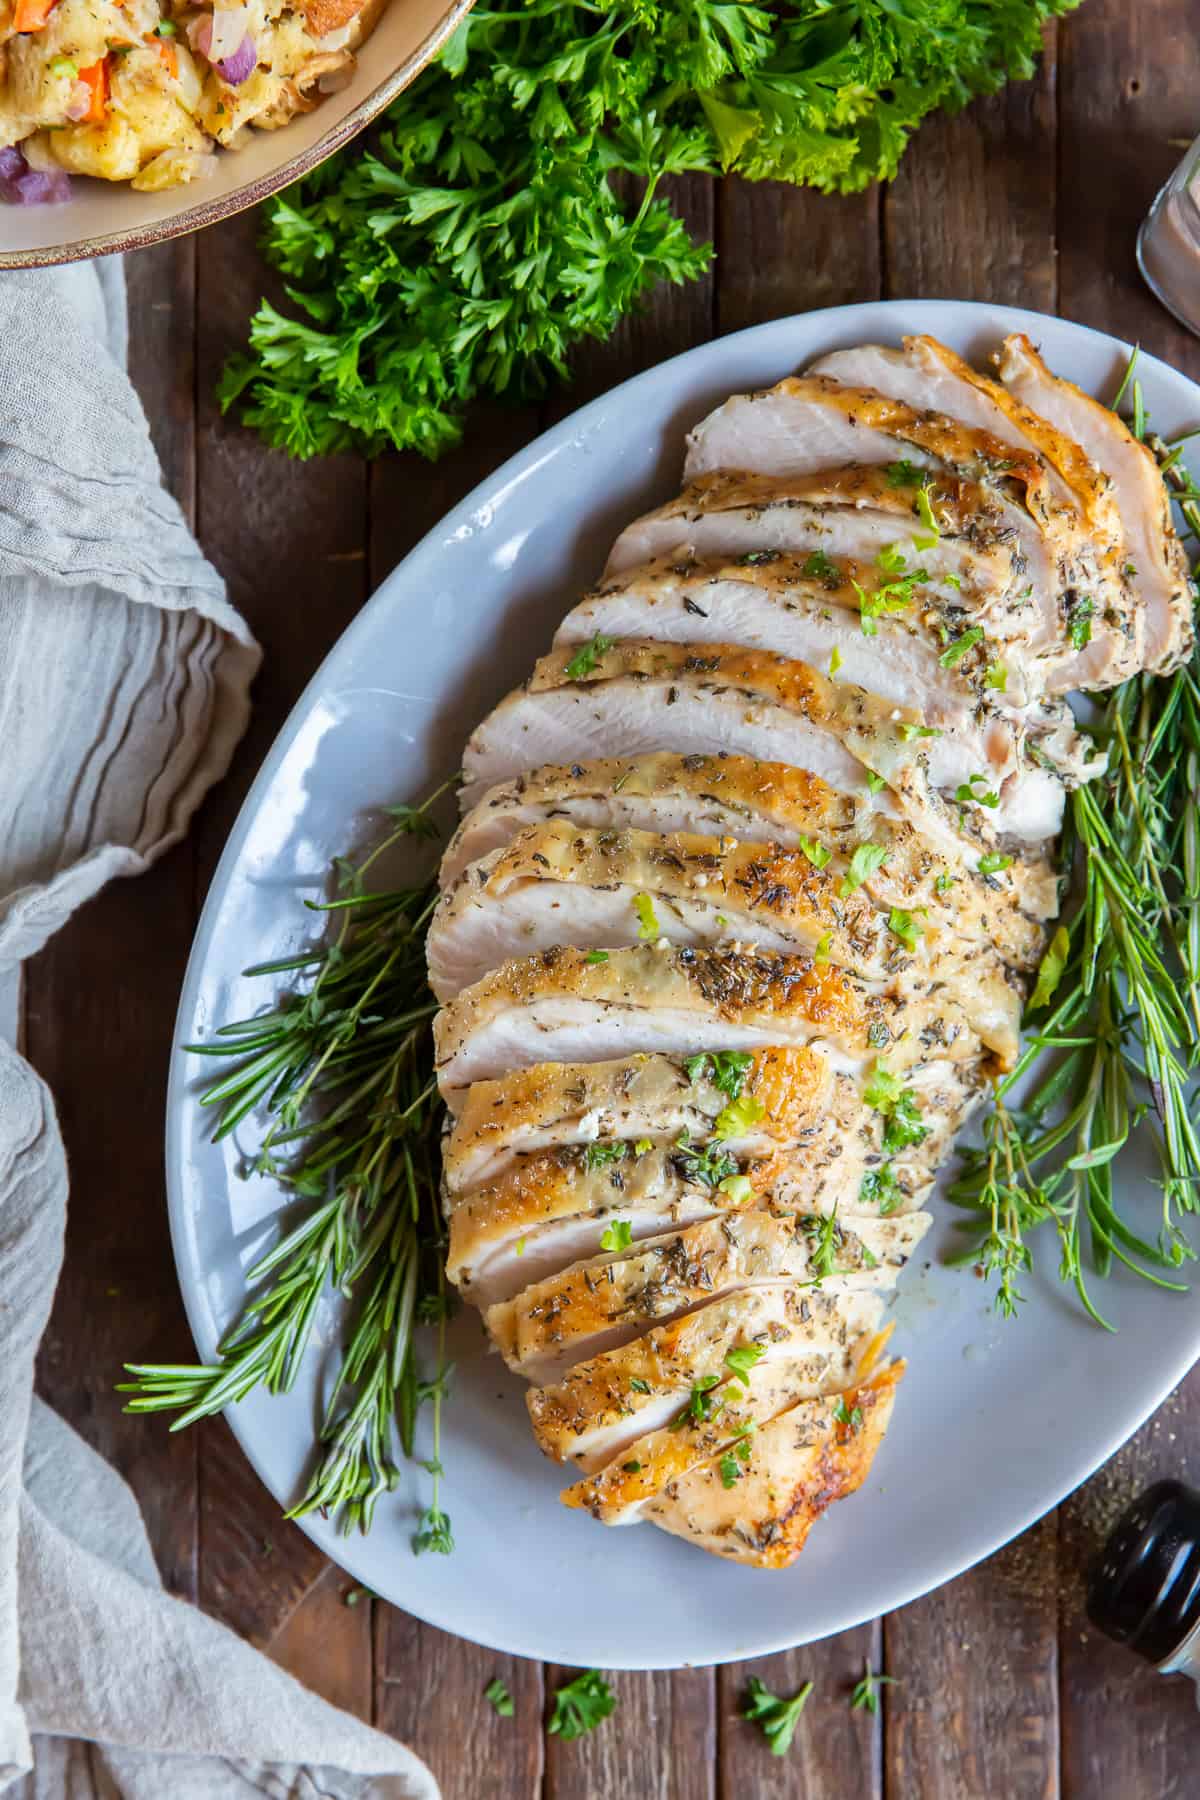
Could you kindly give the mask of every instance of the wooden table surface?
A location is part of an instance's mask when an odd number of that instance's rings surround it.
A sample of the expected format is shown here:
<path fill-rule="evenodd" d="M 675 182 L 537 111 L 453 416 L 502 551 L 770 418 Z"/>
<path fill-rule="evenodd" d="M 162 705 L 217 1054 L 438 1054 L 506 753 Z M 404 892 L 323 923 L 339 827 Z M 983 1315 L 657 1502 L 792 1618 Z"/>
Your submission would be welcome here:
<path fill-rule="evenodd" d="M 174 1008 L 199 905 L 242 794 L 302 684 L 374 587 L 447 506 L 551 419 L 640 368 L 713 336 L 795 311 L 884 296 L 952 296 L 1030 306 L 1123 334 L 1200 378 L 1200 348 L 1143 291 L 1132 260 L 1136 223 L 1200 120 L 1195 72 L 1200 0 L 1093 0 L 1050 36 L 1037 78 L 922 132 L 889 190 L 841 200 L 775 187 L 689 179 L 678 192 L 692 224 L 719 247 L 711 279 L 664 295 L 609 343 L 580 355 L 575 383 L 540 412 L 479 412 L 461 452 L 430 468 L 414 458 L 293 464 L 217 414 L 213 384 L 262 290 L 252 217 L 129 259 L 134 370 L 170 482 L 267 651 L 254 722 L 231 776 L 206 805 L 188 841 L 141 880 L 113 884 L 26 972 L 25 1046 L 58 1097 L 74 1175 L 66 1267 L 39 1365 L 40 1391 L 125 1473 L 139 1494 L 167 1584 L 231 1624 L 326 1696 L 407 1740 L 431 1763 L 449 1800 L 729 1800 L 787 1795 L 928 1800 L 1070 1796 L 1155 1800 L 1200 1793 L 1200 1727 L 1188 1684 L 1164 1681 L 1088 1631 L 1081 1610 L 1083 1571 L 1099 1530 L 1137 1485 L 1159 1472 L 1200 1471 L 1200 1377 L 1194 1375 L 1128 1447 L 1064 1506 L 982 1567 L 902 1611 L 821 1644 L 735 1668 L 617 1676 L 618 1713 L 577 1744 L 544 1737 L 546 1697 L 561 1672 L 474 1648 L 379 1602 L 346 1603 L 352 1583 L 279 1517 L 221 1420 L 172 1438 L 160 1422 L 124 1417 L 113 1389 L 122 1360 L 187 1360 L 192 1354 L 170 1257 L 163 1190 L 162 1123 Z M 782 1694 L 811 1678 L 816 1688 L 788 1759 L 776 1761 L 736 1710 L 750 1672 Z M 847 1704 L 865 1659 L 898 1677 L 877 1720 Z M 481 1692 L 498 1673 L 515 1695 L 515 1718 L 496 1719 Z"/>

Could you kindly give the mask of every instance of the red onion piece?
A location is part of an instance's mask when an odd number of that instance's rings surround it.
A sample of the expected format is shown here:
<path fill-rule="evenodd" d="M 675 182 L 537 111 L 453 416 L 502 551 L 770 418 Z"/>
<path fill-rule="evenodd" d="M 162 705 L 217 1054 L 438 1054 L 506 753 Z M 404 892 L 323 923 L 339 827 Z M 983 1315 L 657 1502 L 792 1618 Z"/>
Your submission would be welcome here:
<path fill-rule="evenodd" d="M 39 171 L 30 169 L 22 153 L 14 148 L 0 152 L 0 201 L 16 205 L 56 204 L 65 202 L 71 198 L 70 180 L 65 171 Z"/>
<path fill-rule="evenodd" d="M 257 52 L 255 44 L 251 36 L 246 34 L 236 51 L 230 56 L 218 61 L 214 65 L 223 80 L 234 87 L 245 81 L 254 71 L 257 61 Z"/>

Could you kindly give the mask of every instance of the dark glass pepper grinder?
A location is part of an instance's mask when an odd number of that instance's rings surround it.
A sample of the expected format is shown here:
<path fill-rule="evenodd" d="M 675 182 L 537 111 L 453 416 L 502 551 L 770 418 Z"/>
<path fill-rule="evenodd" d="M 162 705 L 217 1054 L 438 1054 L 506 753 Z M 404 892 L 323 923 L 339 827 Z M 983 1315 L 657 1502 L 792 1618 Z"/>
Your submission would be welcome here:
<path fill-rule="evenodd" d="M 1142 1493 L 1121 1516 L 1092 1571 L 1086 1608 L 1091 1622 L 1111 1639 L 1125 1645 L 1165 1674 L 1186 1673 L 1197 1685 L 1197 1701 L 1200 1706 L 1200 1492 L 1177 1480 L 1161 1480 Z"/>

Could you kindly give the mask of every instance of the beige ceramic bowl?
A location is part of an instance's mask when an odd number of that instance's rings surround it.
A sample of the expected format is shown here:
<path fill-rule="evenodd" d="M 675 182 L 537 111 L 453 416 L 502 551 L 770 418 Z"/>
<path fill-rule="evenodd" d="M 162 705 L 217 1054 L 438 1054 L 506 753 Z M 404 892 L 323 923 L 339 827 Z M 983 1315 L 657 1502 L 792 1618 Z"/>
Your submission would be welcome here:
<path fill-rule="evenodd" d="M 143 247 L 206 226 L 258 203 L 308 171 L 342 147 L 404 89 L 436 53 L 474 3 L 469 0 L 389 0 L 376 28 L 359 53 L 355 78 L 345 90 L 328 96 L 316 109 L 277 131 L 251 132 L 245 147 L 218 155 L 216 172 L 203 182 L 160 193 L 138 193 L 125 184 L 74 178 L 72 200 L 60 205 L 21 207 L 0 204 L 0 268 L 41 266 Z"/>

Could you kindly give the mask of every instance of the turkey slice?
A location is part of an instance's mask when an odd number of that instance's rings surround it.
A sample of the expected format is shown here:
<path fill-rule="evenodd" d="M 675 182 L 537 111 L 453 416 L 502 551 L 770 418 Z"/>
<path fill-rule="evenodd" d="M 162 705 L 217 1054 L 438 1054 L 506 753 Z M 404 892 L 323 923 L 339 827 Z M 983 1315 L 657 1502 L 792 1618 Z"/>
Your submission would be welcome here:
<path fill-rule="evenodd" d="M 836 1071 L 860 1075 L 874 1058 L 886 1055 L 891 1066 L 902 1072 L 921 1060 L 970 1060 L 981 1052 L 978 1037 L 964 1025 L 958 1005 L 940 993 L 905 1000 L 880 994 L 831 964 L 804 957 L 768 955 L 740 949 L 695 950 L 664 944 L 611 951 L 603 961 L 589 960 L 589 952 L 563 947 L 508 963 L 450 1000 L 434 1020 L 435 1062 L 441 1092 L 454 1112 L 462 1105 L 461 1091 L 476 1081 L 544 1061 L 604 1061 L 616 1054 L 678 1053 L 810 1044 L 826 1051 Z"/>
<path fill-rule="evenodd" d="M 1038 844 L 1057 833 L 1065 795 L 1058 775 L 1023 761 L 1014 766 L 1011 745 L 989 745 L 1003 760 L 981 767 L 978 754 L 952 736 L 924 735 L 931 729 L 917 710 L 888 704 L 852 685 L 780 656 L 721 644 L 677 645 L 634 640 L 550 654 L 539 661 L 530 680 L 500 703 L 471 736 L 464 755 L 464 812 L 493 785 L 543 763 L 667 751 L 683 754 L 725 752 L 791 763 L 846 793 L 864 793 L 869 771 L 891 786 L 897 805 L 925 834 L 948 844 L 968 834 L 990 844 L 1006 833 Z M 988 804 L 959 805 L 954 798 L 965 785 L 975 783 Z"/>
<path fill-rule="evenodd" d="M 1024 707 L 1030 697 L 1021 690 L 1022 665 L 985 637 L 947 668 L 943 660 L 947 640 L 963 632 L 964 608 L 957 596 L 953 608 L 933 608 L 920 587 L 906 604 L 902 593 L 894 599 L 899 611 L 872 615 L 871 605 L 885 579 L 883 572 L 830 563 L 830 580 L 813 579 L 808 562 L 774 551 L 730 562 L 666 558 L 625 570 L 589 593 L 561 622 L 554 646 L 587 644 L 598 634 L 614 639 L 645 638 L 678 643 L 717 641 L 776 652 L 822 670 L 836 669 L 841 679 L 896 705 L 918 707 L 927 723 L 979 743 L 979 758 L 993 760 L 986 741 L 991 734 L 1024 735 Z M 1062 705 L 1032 714 L 1039 731 L 1051 720 L 1071 726 Z M 1004 691 L 989 685 L 989 676 L 1003 665 Z M 1082 741 L 1076 751 L 1081 766 L 1089 760 Z"/>
<path fill-rule="evenodd" d="M 1193 643 L 1193 611 L 1187 557 L 1172 524 L 1170 503 L 1165 483 L 1151 452 L 1137 441 L 1116 414 L 1067 381 L 1052 375 L 1028 337 L 1017 333 L 1005 339 L 998 370 L 1009 392 L 1075 441 L 1110 480 L 1124 529 L 1128 561 L 1124 571 L 1143 613 L 1144 656 L 1138 664 L 1160 674 L 1185 662 Z"/>
<path fill-rule="evenodd" d="M 471 1185 L 493 1180 L 519 1156 L 602 1141 L 676 1140 L 684 1131 L 693 1139 L 705 1139 L 732 1099 L 747 1096 L 759 1117 L 727 1138 L 728 1147 L 737 1155 L 763 1154 L 778 1144 L 793 1143 L 813 1129 L 829 1105 L 834 1079 L 825 1056 L 807 1047 L 773 1048 L 718 1058 L 645 1055 L 594 1063 L 543 1063 L 471 1086 L 443 1146 L 444 1181 L 451 1196 Z"/>
<path fill-rule="evenodd" d="M 1030 593 L 1022 633 L 1032 653 L 1057 653 L 1063 645 L 1063 624 L 1058 600 L 1080 558 L 1086 556 L 1087 534 L 1081 520 L 1056 509 L 1042 458 L 937 413 L 916 409 L 868 389 L 852 388 L 824 377 L 787 378 L 765 393 L 734 396 L 699 424 L 689 436 L 684 482 L 718 471 L 751 472 L 775 477 L 798 476 L 852 462 L 936 470 L 943 466 L 960 478 L 987 484 L 991 490 L 988 532 L 1005 531 L 1024 566 Z"/>
<path fill-rule="evenodd" d="M 723 1381 L 736 1382 L 727 1355 L 741 1349 L 761 1353 L 753 1366 L 752 1385 L 772 1408 L 786 1402 L 766 1398 L 777 1375 L 795 1395 L 797 1382 L 814 1394 L 824 1386 L 845 1387 L 865 1343 L 877 1327 L 884 1301 L 873 1293 L 826 1294 L 816 1287 L 784 1284 L 738 1292 L 654 1329 L 628 1343 L 574 1366 L 556 1383 L 531 1389 L 526 1397 L 535 1438 L 546 1455 L 593 1473 L 646 1433 L 669 1426 L 690 1402 L 697 1385 L 715 1376 L 717 1394 Z"/>
<path fill-rule="evenodd" d="M 470 864 L 507 845 L 526 827 L 555 819 L 598 830 L 686 831 L 771 841 L 795 849 L 803 839 L 820 839 L 846 864 L 860 844 L 874 842 L 888 848 L 887 861 L 867 876 L 865 887 L 882 905 L 914 909 L 951 890 L 959 928 L 968 937 L 983 935 L 1014 968 L 1033 968 L 1041 955 L 1043 935 L 1038 922 L 1057 912 L 1057 871 L 1047 861 L 1016 858 L 1009 868 L 971 875 L 982 850 L 962 839 L 953 847 L 962 854 L 943 861 L 911 827 L 894 817 L 887 795 L 843 794 L 804 770 L 729 754 L 660 755 L 546 766 L 489 789 L 461 823 L 444 856 L 440 881 L 448 888 Z"/>
<path fill-rule="evenodd" d="M 487 1330 L 511 1368 L 534 1382 L 553 1381 L 575 1362 L 612 1349 L 640 1334 L 647 1324 L 667 1320 L 728 1293 L 777 1283 L 820 1279 L 825 1294 L 891 1289 L 901 1268 L 931 1223 L 930 1214 L 919 1212 L 888 1218 L 847 1217 L 844 1222 L 818 1215 L 782 1215 L 757 1210 L 729 1213 L 570 1267 L 487 1309 Z"/>
<path fill-rule="evenodd" d="M 920 914 L 877 907 L 849 867 L 833 868 L 831 851 L 814 839 L 806 851 L 681 833 L 592 832 L 557 821 L 527 830 L 509 846 L 471 867 L 439 903 L 429 928 L 427 948 L 431 985 L 440 1001 L 449 998 L 510 959 L 567 944 L 604 955 L 604 947 L 631 946 L 649 938 L 703 949 L 740 941 L 767 951 L 822 956 L 887 994 L 920 996 L 937 982 L 988 1047 L 1009 1060 L 1014 1055 L 1022 1000 L 989 942 L 963 940 L 956 927 L 953 891 L 941 896 L 933 885 Z"/>
<path fill-rule="evenodd" d="M 1001 384 L 975 371 L 953 352 L 930 337 L 906 338 L 903 351 L 872 345 L 836 352 L 814 364 L 809 373 L 827 376 L 854 388 L 870 388 L 916 408 L 932 406 L 1023 451 L 1035 451 L 1044 461 L 1049 501 L 1073 524 L 1074 561 L 1059 565 L 1059 587 L 1064 590 L 1060 653 L 1045 684 L 1052 692 L 1113 685 L 1142 667 L 1141 610 L 1121 572 L 1126 559 L 1122 523 L 1112 486 L 1076 442 L 1021 402 Z M 1068 636 L 1074 596 L 1086 595 L 1093 617 L 1090 641 L 1079 649 Z"/>
<path fill-rule="evenodd" d="M 801 1401 L 746 1436 L 727 1445 L 721 1455 L 673 1480 L 644 1504 L 641 1516 L 697 1547 L 748 1565 L 776 1570 L 788 1567 L 802 1550 L 813 1525 L 830 1504 L 851 1494 L 864 1483 L 890 1423 L 897 1387 L 906 1365 L 894 1362 L 843 1393 Z"/>

